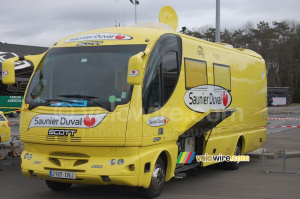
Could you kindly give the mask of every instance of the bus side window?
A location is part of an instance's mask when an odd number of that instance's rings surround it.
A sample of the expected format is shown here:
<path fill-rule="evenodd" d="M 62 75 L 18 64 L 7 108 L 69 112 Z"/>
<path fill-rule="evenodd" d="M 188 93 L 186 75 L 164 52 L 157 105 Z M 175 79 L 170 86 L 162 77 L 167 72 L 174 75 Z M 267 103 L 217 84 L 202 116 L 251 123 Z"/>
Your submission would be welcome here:
<path fill-rule="evenodd" d="M 153 49 L 149 58 L 148 63 L 145 74 L 143 85 L 143 93 L 142 97 L 144 114 L 148 114 L 154 112 L 162 107 L 168 101 L 176 87 L 178 81 L 180 68 L 181 64 L 182 42 L 180 37 L 172 34 L 166 34 L 161 37 L 155 45 Z"/>
<path fill-rule="evenodd" d="M 230 67 L 226 65 L 216 64 L 214 64 L 214 84 L 218 86 L 220 86 L 226 89 L 226 90 L 231 91 L 231 76 Z"/>
<path fill-rule="evenodd" d="M 178 63 L 177 57 L 177 53 L 173 51 L 171 51 L 166 53 L 166 54 L 162 56 L 161 61 L 158 67 L 149 87 L 148 96 L 147 95 L 148 100 L 147 104 L 150 112 L 154 112 L 154 111 L 159 109 L 160 108 L 168 101 L 176 87 L 178 80 L 179 75 L 179 71 L 177 63 Z"/>
<path fill-rule="evenodd" d="M 161 97 L 162 99 L 161 92 L 161 67 L 158 67 L 150 86 L 149 97 L 148 95 L 149 101 L 149 108 L 151 108 L 153 112 L 154 111 L 159 108 L 161 107 Z"/>
<path fill-rule="evenodd" d="M 186 84 L 186 89 L 189 89 L 198 86 L 207 84 L 207 66 L 206 62 L 197 60 L 187 59 L 186 57 L 185 62 L 185 66 Z"/>
<path fill-rule="evenodd" d="M 178 65 L 177 52 L 171 51 L 170 51 L 163 56 L 162 61 L 162 67 L 163 87 L 163 104 L 165 104 L 171 96 L 175 88 L 178 81 L 179 75 L 179 69 Z"/>

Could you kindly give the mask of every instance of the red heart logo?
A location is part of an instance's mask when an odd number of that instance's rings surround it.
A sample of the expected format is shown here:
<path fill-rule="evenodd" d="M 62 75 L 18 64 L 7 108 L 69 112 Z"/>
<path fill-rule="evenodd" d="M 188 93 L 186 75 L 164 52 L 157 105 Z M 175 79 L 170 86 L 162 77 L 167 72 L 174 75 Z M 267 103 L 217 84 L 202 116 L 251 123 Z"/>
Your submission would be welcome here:
<path fill-rule="evenodd" d="M 227 106 L 228 102 L 228 96 L 225 92 L 224 90 L 223 95 L 223 105 L 226 106 Z"/>
<path fill-rule="evenodd" d="M 119 39 L 124 39 L 126 37 L 121 35 L 116 35 L 115 38 L 121 40 Z"/>
<path fill-rule="evenodd" d="M 86 116 L 84 119 L 84 124 L 89 127 L 93 126 L 95 123 L 95 118 L 90 119 L 89 116 Z"/>
<path fill-rule="evenodd" d="M 135 72 L 135 70 L 132 70 L 133 75 Z"/>

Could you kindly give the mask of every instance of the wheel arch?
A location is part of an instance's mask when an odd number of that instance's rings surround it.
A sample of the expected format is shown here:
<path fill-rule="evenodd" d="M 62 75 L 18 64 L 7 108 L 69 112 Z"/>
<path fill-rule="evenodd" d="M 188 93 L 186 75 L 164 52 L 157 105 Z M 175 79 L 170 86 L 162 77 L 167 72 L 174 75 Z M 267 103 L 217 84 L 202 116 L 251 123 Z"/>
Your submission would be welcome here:
<path fill-rule="evenodd" d="M 176 165 L 172 165 L 175 164 L 176 164 L 176 160 L 174 161 L 172 161 L 172 158 L 170 153 L 168 152 L 170 151 L 165 150 L 163 151 L 162 151 L 158 157 L 162 158 L 165 167 L 166 173 L 165 181 L 169 181 L 174 175 L 174 169 Z"/>
<path fill-rule="evenodd" d="M 241 154 L 242 156 L 245 152 L 245 139 L 244 135 L 241 135 L 238 140 L 237 144 L 239 144 L 241 148 Z"/>
<path fill-rule="evenodd" d="M 176 143 L 170 142 L 170 143 L 159 146 L 161 147 L 153 146 L 152 146 L 142 153 L 140 153 L 141 159 L 141 165 L 140 163 L 141 168 L 139 172 L 139 179 L 138 186 L 141 186 L 145 188 L 149 187 L 150 181 L 150 180 L 154 166 L 158 158 L 161 157 L 164 163 L 166 172 L 165 179 L 165 181 L 169 181 L 174 175 L 178 153 L 178 147 Z M 147 163 L 151 163 L 151 168 L 149 172 L 144 172 L 144 165 Z M 148 152 L 151 151 L 150 153 Z"/>

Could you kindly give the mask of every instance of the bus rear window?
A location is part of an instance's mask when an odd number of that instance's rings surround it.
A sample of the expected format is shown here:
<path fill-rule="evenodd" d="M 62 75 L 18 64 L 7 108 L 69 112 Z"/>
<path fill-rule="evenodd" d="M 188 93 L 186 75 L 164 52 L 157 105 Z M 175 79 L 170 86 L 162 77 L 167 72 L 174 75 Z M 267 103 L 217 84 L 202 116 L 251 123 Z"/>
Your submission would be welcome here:
<path fill-rule="evenodd" d="M 231 90 L 231 78 L 230 67 L 225 65 L 215 64 L 214 65 L 214 84 L 218 86 L 220 86 L 224 88 L 229 91 Z"/>

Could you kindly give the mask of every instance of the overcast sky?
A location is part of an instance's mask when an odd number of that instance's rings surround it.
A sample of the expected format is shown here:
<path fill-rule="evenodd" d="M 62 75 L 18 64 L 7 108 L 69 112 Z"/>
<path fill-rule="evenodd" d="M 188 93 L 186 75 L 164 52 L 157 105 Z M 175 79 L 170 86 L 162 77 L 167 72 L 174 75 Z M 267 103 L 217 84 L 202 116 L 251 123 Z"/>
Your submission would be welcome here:
<path fill-rule="evenodd" d="M 125 11 L 125 26 L 134 24 L 134 7 L 129 0 L 0 0 L 0 42 L 5 42 L 14 44 L 18 44 L 40 46 L 49 46 L 56 42 L 60 38 L 76 33 L 99 28 L 115 26 L 115 15 L 117 15 L 117 20 L 123 27 L 124 23 L 124 9 Z M 300 0 L 221 0 L 221 28 L 235 28 L 241 26 L 248 21 L 255 23 L 263 20 L 270 22 L 275 20 L 279 21 L 288 19 L 300 21 Z M 138 22 L 147 21 L 158 21 L 158 16 L 160 8 L 165 5 L 171 6 L 176 10 L 179 20 L 178 32 L 183 25 L 190 29 L 207 25 L 211 26 L 215 26 L 215 0 L 140 0 L 140 4 L 137 8 L 138 18 Z"/>

